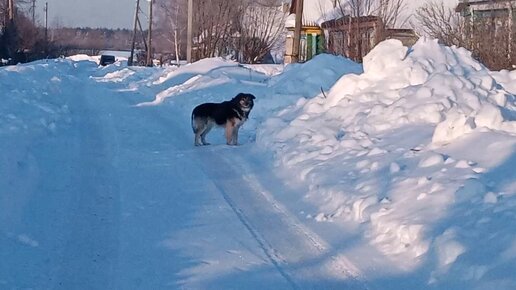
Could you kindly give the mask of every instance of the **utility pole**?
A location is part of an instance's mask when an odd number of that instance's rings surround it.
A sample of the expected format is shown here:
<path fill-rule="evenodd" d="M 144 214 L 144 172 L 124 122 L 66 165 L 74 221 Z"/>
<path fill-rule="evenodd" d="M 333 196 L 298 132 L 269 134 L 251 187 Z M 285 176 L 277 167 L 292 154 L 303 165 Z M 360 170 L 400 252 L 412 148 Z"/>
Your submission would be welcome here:
<path fill-rule="evenodd" d="M 150 67 L 153 66 L 152 59 L 153 59 L 152 54 L 152 30 L 153 10 L 153 0 L 149 0 L 149 20 L 148 35 L 148 39 L 147 56 L 146 65 Z"/>
<path fill-rule="evenodd" d="M 139 6 L 140 0 L 137 0 L 136 3 L 135 15 L 134 19 L 133 36 L 131 48 L 131 52 L 130 57 L 128 60 L 128 65 L 131 66 L 133 65 L 134 53 L 135 48 L 136 38 L 137 25 L 139 21 L 138 17 L 139 13 Z"/>
<path fill-rule="evenodd" d="M 192 50 L 193 22 L 193 0 L 188 0 L 188 10 L 187 31 L 187 62 L 190 63 L 192 62 Z"/>
<path fill-rule="evenodd" d="M 292 57 L 292 62 L 295 63 L 299 62 L 300 43 L 301 33 L 302 22 L 303 8 L 303 0 L 296 0 L 295 3 L 295 25 L 293 42 Z"/>
<path fill-rule="evenodd" d="M 45 14 L 45 41 L 48 45 L 48 2 L 45 2 L 45 6 L 44 10 Z"/>
<path fill-rule="evenodd" d="M 35 12 L 36 4 L 36 0 L 32 0 L 32 22 L 34 26 L 36 25 L 35 20 Z"/>
<path fill-rule="evenodd" d="M 130 58 L 128 60 L 128 65 L 130 66 L 135 64 L 134 57 L 135 57 L 135 53 L 137 38 L 137 33 L 139 32 L 143 46 L 144 44 L 146 55 L 147 53 L 146 59 L 143 60 L 137 59 L 136 63 L 143 65 L 148 65 L 149 61 L 149 56 L 151 52 L 148 45 L 147 46 L 147 41 L 151 42 L 151 35 L 152 15 L 150 15 L 149 26 L 149 30 L 148 39 L 146 39 L 140 20 L 139 15 L 141 11 L 140 6 L 140 0 L 136 0 L 136 8 L 134 22 L 133 35 Z M 152 14 L 152 7 L 150 7 L 151 11 Z M 139 57 L 138 53 L 136 56 Z M 149 4 L 152 5 L 152 2 Z"/>
<path fill-rule="evenodd" d="M 14 20 L 15 15 L 14 10 L 14 0 L 8 0 L 8 13 L 9 21 L 12 23 Z"/>

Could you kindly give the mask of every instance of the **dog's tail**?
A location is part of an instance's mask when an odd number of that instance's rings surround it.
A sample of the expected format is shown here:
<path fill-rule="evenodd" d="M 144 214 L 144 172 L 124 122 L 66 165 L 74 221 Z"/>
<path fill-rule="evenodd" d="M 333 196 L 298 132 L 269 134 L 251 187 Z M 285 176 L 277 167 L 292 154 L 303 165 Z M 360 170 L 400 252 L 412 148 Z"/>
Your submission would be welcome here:
<path fill-rule="evenodd" d="M 196 134 L 198 129 L 194 121 L 195 117 L 194 112 L 192 112 L 191 117 L 191 124 L 193 132 L 194 133 Z"/>

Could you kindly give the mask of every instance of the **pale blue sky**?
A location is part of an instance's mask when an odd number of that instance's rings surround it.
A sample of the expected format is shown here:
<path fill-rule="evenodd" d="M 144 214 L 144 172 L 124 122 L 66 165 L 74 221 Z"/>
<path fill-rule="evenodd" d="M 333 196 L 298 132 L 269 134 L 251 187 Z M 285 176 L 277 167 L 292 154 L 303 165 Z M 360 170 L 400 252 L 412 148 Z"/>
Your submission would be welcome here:
<path fill-rule="evenodd" d="M 68 27 L 87 27 L 128 28 L 132 29 L 136 4 L 136 0 L 37 0 L 37 12 L 39 20 L 44 23 L 44 15 L 43 8 L 46 2 L 48 2 L 49 8 L 49 17 L 48 15 L 49 26 L 54 27 L 57 25 Z M 148 0 L 140 0 L 142 8 L 147 11 Z M 146 22 L 144 18 L 141 22 Z"/>

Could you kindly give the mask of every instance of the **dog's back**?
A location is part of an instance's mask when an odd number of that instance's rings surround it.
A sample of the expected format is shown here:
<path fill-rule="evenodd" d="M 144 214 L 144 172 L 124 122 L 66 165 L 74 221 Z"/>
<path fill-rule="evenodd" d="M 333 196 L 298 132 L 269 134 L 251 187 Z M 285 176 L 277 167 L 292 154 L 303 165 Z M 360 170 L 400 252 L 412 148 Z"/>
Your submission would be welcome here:
<path fill-rule="evenodd" d="M 230 101 L 226 101 L 221 103 L 204 103 L 195 107 L 192 113 L 192 120 L 199 119 L 211 119 L 211 121 L 215 121 L 216 125 L 224 125 L 229 118 L 234 117 L 235 113 L 232 106 Z"/>

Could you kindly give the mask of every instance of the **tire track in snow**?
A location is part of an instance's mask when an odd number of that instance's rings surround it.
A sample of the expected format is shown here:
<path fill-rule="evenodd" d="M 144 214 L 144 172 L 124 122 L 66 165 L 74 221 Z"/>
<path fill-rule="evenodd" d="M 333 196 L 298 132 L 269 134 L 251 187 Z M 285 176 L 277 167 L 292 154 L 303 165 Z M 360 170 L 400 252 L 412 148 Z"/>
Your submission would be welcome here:
<path fill-rule="evenodd" d="M 310 246 L 318 251 L 321 255 L 328 252 L 331 252 L 331 246 L 325 241 L 307 227 L 300 222 L 280 203 L 273 197 L 271 192 L 267 191 L 257 179 L 254 175 L 246 175 L 243 177 L 256 191 L 254 192 L 261 194 L 272 206 L 282 218 L 286 225 L 295 231 L 299 236 L 304 238 L 310 245 Z M 360 270 L 348 259 L 344 256 L 332 256 L 331 258 L 333 266 L 341 273 L 344 273 L 351 278 L 359 282 L 359 277 L 363 275 Z"/>
<path fill-rule="evenodd" d="M 295 289 L 306 288 L 325 288 L 338 286 L 340 288 L 347 286 L 351 289 L 368 289 L 361 278 L 362 275 L 357 267 L 343 255 L 336 255 L 330 245 L 304 225 L 279 202 L 252 171 L 248 161 L 241 155 L 246 153 L 240 147 L 221 150 L 199 148 L 199 161 L 203 163 L 208 160 L 210 164 L 217 164 L 217 168 L 204 166 L 206 174 L 211 177 L 213 182 L 231 209 L 260 246 L 270 262 L 284 279 Z M 330 281 L 330 272 L 332 276 L 339 277 L 338 281 Z M 266 178 L 273 178 L 271 174 L 266 174 Z M 327 272 L 321 271 L 322 264 Z"/>
<path fill-rule="evenodd" d="M 283 268 L 281 265 L 286 263 L 285 259 L 278 253 L 274 247 L 267 242 L 260 233 L 260 232 L 255 229 L 242 211 L 235 203 L 227 192 L 220 186 L 214 181 L 215 186 L 221 193 L 224 199 L 233 211 L 237 217 L 244 226 L 249 232 L 259 245 L 262 250 L 272 264 L 282 277 L 291 285 L 294 290 L 299 288 L 289 275 Z"/>
<path fill-rule="evenodd" d="M 272 193 L 266 189 L 263 185 L 251 171 L 247 162 L 238 156 L 239 159 L 237 163 L 243 170 L 241 171 L 246 173 L 243 177 L 244 180 L 248 182 L 257 193 L 261 194 L 264 198 L 277 212 L 280 215 L 287 226 L 297 232 L 298 236 L 303 237 L 308 243 L 322 255 L 332 251 L 332 247 L 325 241 L 303 224 L 294 216 L 290 212 L 285 206 L 275 199 Z M 344 273 L 362 287 L 362 289 L 367 289 L 367 287 L 360 277 L 364 277 L 361 272 L 348 258 L 343 255 L 335 255 L 330 258 L 332 262 L 332 267 L 336 269 L 339 273 Z"/>

